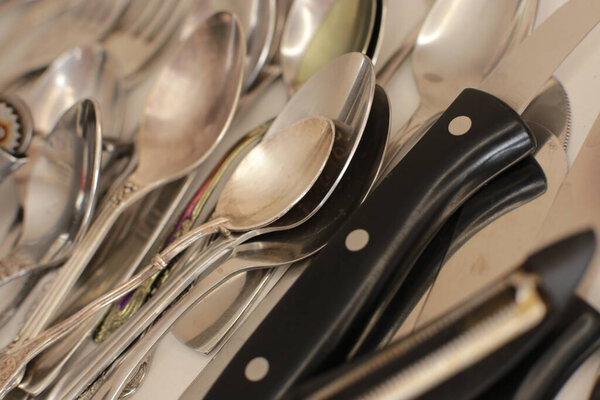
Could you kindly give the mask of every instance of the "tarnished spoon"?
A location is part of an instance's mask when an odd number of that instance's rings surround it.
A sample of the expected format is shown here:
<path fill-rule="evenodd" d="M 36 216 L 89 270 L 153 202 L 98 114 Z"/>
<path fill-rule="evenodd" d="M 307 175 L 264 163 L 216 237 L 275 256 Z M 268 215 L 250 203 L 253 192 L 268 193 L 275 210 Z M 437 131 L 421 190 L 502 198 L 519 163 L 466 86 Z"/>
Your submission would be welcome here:
<path fill-rule="evenodd" d="M 298 195 L 303 195 L 318 178 L 330 154 L 334 139 L 333 121 L 316 118 L 300 122 L 264 141 L 250 151 L 243 161 L 244 170 L 261 173 L 264 179 L 276 167 L 282 168 L 271 180 L 267 179 L 253 182 L 263 188 L 254 189 L 247 197 L 255 196 L 255 200 L 263 200 L 264 189 L 268 191 L 276 179 L 280 189 L 284 182 L 292 180 L 298 183 L 285 187 L 294 194 L 285 194 L 286 200 L 294 202 Z M 165 267 L 178 254 L 203 235 L 205 230 L 203 226 L 177 240 L 156 256 L 150 266 L 114 291 L 101 297 L 99 301 L 93 303 L 34 339 L 27 339 L 6 349 L 0 360 L 0 384 L 0 396 L 15 386 L 19 371 L 36 355 L 74 329 L 82 322 L 95 315 L 97 311 Z M 268 210 L 279 217 L 280 207 L 273 207 Z M 297 171 L 301 171 L 302 179 L 290 179 Z M 218 224 L 213 224 L 213 233 L 219 230 Z M 276 203 L 282 203 L 278 198 L 269 197 Z M 241 184 L 236 180 L 238 186 L 246 187 L 245 182 Z M 285 195 L 279 189 L 277 195 Z"/>
<path fill-rule="evenodd" d="M 511 47 L 521 41 L 532 28 L 537 8 L 538 0 L 509 0 L 500 2 L 486 3 L 475 0 L 438 0 L 429 12 L 419 33 L 412 55 L 413 71 L 420 97 L 420 103 L 417 110 L 401 130 L 391 137 L 389 150 L 384 163 L 383 176 L 387 175 L 416 140 L 417 132 L 429 119 L 446 108 L 455 97 L 465 88 L 477 86 Z"/>
<path fill-rule="evenodd" d="M 184 22 L 181 33 L 181 37 L 186 37 L 193 30 L 193 26 L 209 15 L 217 11 L 227 11 L 237 15 L 246 38 L 247 48 L 244 89 L 250 87 L 255 81 L 272 54 L 275 43 L 275 34 L 277 14 L 277 8 L 282 6 L 275 0 L 202 0 L 196 2 Z"/>
<path fill-rule="evenodd" d="M 184 175 L 202 162 L 221 139 L 232 118 L 241 89 L 243 72 L 244 47 L 237 20 L 230 13 L 219 13 L 206 20 L 180 47 L 158 78 L 148 99 L 144 121 L 141 130 L 136 139 L 138 166 L 122 185 L 114 191 L 69 260 L 61 269 L 51 288 L 34 310 L 21 332 L 18 340 L 25 340 L 40 333 L 51 320 L 69 291 L 120 214 L 132 203 L 154 189 Z"/>
<path fill-rule="evenodd" d="M 96 198 L 96 191 L 99 177 L 101 142 L 101 128 L 97 106 L 92 100 L 84 100 L 77 103 L 64 114 L 46 139 L 35 137 L 30 152 L 30 163 L 27 169 L 28 175 L 21 178 L 27 182 L 24 215 L 23 231 L 16 246 L 0 260 L 0 286 L 23 275 L 60 265 L 69 255 L 89 227 Z M 5 321 L 16 308 L 26 293 L 10 301 L 5 301 L 0 316 L 0 321 Z M 31 287 L 29 282 L 24 283 L 24 287 Z"/>

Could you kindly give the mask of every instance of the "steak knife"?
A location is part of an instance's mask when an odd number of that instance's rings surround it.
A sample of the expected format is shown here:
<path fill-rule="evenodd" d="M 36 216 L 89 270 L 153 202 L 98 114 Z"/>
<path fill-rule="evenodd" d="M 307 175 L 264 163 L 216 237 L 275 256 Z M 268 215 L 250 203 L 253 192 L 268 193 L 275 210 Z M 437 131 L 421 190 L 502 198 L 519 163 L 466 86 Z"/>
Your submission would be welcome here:
<path fill-rule="evenodd" d="M 562 7 L 505 58 L 483 83 L 480 89 L 465 89 L 422 137 L 358 210 L 352 215 L 241 348 L 207 393 L 208 399 L 251 398 L 268 399 L 281 397 L 293 384 L 343 361 L 358 331 L 362 329 L 375 305 L 382 300 L 376 296 L 384 286 L 400 285 L 425 246 L 448 218 L 472 194 L 492 178 L 534 150 L 534 139 L 519 115 L 559 65 L 600 19 L 600 3 L 596 0 L 572 0 Z"/>

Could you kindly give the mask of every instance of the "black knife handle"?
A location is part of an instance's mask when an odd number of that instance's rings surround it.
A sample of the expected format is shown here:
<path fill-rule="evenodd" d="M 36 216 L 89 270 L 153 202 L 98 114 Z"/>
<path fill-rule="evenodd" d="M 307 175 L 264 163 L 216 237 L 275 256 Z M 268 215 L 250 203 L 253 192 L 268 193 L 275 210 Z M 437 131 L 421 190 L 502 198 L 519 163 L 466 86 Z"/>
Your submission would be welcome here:
<path fill-rule="evenodd" d="M 561 319 L 556 328 L 552 329 L 538 346 L 504 378 L 479 398 L 486 399 L 542 400 L 555 398 L 564 384 L 583 362 L 600 347 L 600 313 L 581 298 L 576 297 L 563 314 Z"/>
<path fill-rule="evenodd" d="M 502 287 L 501 281 L 482 290 L 480 294 L 463 303 L 449 314 L 432 322 L 412 335 L 372 354 L 361 357 L 296 387 L 288 394 L 287 398 L 296 399 L 328 400 L 354 398 L 377 398 L 376 394 L 391 388 L 396 390 L 395 397 L 440 400 L 470 399 L 497 382 L 521 360 L 534 350 L 558 322 L 573 298 L 573 294 L 592 258 L 596 247 L 594 235 L 588 231 L 575 235 L 553 244 L 531 256 L 522 266 L 521 271 L 535 272 L 538 277 L 538 288 L 544 295 L 548 310 L 542 321 L 537 325 L 522 333 L 504 345 L 499 342 L 494 350 L 482 359 L 455 371 L 440 383 L 431 387 L 421 387 L 419 394 L 400 392 L 397 378 L 405 371 L 413 371 L 411 377 L 415 377 L 415 368 L 423 370 L 425 365 L 444 365 L 445 360 L 431 360 L 439 356 L 453 360 L 452 350 L 459 356 L 465 351 L 464 346 L 457 346 L 458 339 L 468 337 L 472 340 L 485 333 L 473 331 L 479 322 L 490 321 L 489 316 L 507 306 L 505 295 L 497 295 L 494 288 Z M 513 397 L 501 395 L 497 397 L 480 396 L 481 399 L 513 399 Z M 557 287 L 555 277 L 565 276 L 562 287 Z M 503 329 L 502 325 L 494 329 Z M 389 392 L 385 398 L 391 398 Z"/>
<path fill-rule="evenodd" d="M 410 272 L 400 290 L 396 291 L 388 304 L 382 305 L 383 309 L 377 311 L 378 317 L 368 333 L 363 336 L 353 352 L 352 357 L 371 352 L 389 343 L 403 323 L 436 279 L 443 265 L 462 245 L 483 228 L 507 213 L 529 202 L 543 194 L 547 188 L 546 178 L 543 170 L 533 157 L 528 157 L 493 179 L 467 200 L 450 218 L 427 246 Z"/>
<path fill-rule="evenodd" d="M 452 213 L 473 193 L 492 178 L 534 150 L 536 141 L 518 114 L 498 98 L 474 89 L 466 89 L 460 95 L 363 204 L 343 225 L 242 347 L 211 388 L 206 397 L 210 399 L 277 399 L 294 383 L 324 369 L 342 362 L 357 334 L 367 320 L 384 284 L 400 284 L 426 245 Z M 467 126 L 470 121 L 469 131 L 459 136 L 449 132 L 450 127 L 456 132 Z"/>

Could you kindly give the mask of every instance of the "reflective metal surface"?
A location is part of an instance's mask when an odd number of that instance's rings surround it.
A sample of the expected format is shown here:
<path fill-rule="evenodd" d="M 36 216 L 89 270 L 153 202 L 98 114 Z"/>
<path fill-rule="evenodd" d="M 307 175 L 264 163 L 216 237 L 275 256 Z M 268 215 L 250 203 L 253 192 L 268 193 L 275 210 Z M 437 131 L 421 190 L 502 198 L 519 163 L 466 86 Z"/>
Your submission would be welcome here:
<path fill-rule="evenodd" d="M 280 217 L 292 208 L 310 189 L 317 180 L 324 168 L 332 150 L 335 132 L 334 121 L 316 117 L 300 121 L 275 134 L 265 138 L 245 156 L 225 185 L 216 206 L 214 218 L 224 218 L 223 228 L 235 231 L 255 229 L 267 225 Z"/>
<path fill-rule="evenodd" d="M 153 189 L 184 175 L 202 162 L 222 137 L 231 120 L 242 85 L 244 51 L 239 28 L 236 19 L 229 14 L 221 13 L 208 19 L 185 41 L 159 77 L 148 100 L 144 124 L 137 138 L 138 166 L 132 175 L 112 193 L 89 231 L 66 264 L 60 269 L 59 274 L 53 285 L 31 314 L 21 332 L 20 341 L 35 336 L 52 320 L 53 316 L 117 218 L 127 206 Z M 196 68 L 204 63 L 206 68 Z M 189 106 L 180 106 L 180 101 Z"/>
<path fill-rule="evenodd" d="M 201 0 L 195 2 L 189 16 L 184 22 L 181 33 L 182 37 L 187 36 L 198 22 L 217 11 L 227 11 L 236 15 L 239 20 L 246 39 L 247 45 L 246 67 L 244 88 L 246 89 L 253 85 L 261 71 L 270 59 L 276 44 L 276 31 L 278 6 L 277 0 Z"/>
<path fill-rule="evenodd" d="M 532 28 L 538 0 L 512 0 L 485 4 L 475 0 L 442 0 L 435 3 L 427 16 L 419 33 L 412 56 L 413 71 L 421 100 L 418 109 L 400 131 L 392 136 L 391 144 L 384 169 L 384 177 L 399 161 L 394 157 L 407 139 L 422 125 L 435 114 L 445 109 L 464 88 L 477 87 L 483 79 L 497 64 L 502 56 L 512 47 L 523 39 Z"/>
<path fill-rule="evenodd" d="M 100 47 L 91 45 L 72 49 L 58 57 L 36 81 L 30 89 L 24 92 L 22 96 L 29 106 L 35 123 L 35 130 L 42 135 L 49 134 L 56 122 L 64 112 L 78 101 L 88 98 L 92 98 L 98 103 L 102 124 L 104 138 L 120 139 L 123 117 L 124 94 L 117 66 L 104 50 Z"/>
<path fill-rule="evenodd" d="M 72 107 L 63 115 L 47 138 L 43 140 L 36 138 L 30 153 L 31 160 L 26 172 L 27 190 L 27 197 L 24 204 L 25 212 L 23 232 L 15 248 L 0 261 L 0 284 L 33 271 L 53 266 L 67 257 L 89 226 L 96 197 L 96 191 L 99 175 L 101 140 L 101 130 L 97 105 L 89 100 L 83 100 Z"/>
<path fill-rule="evenodd" d="M 71 0 L 63 3 L 58 7 L 38 7 L 20 2 L 25 6 L 31 6 L 32 9 L 41 8 L 40 10 L 32 10 L 27 17 L 30 23 L 24 23 L 10 32 L 10 40 L 6 41 L 1 49 L 3 56 L 0 62 L 0 80 L 2 87 L 21 77 L 46 66 L 51 63 L 53 59 L 63 52 L 73 47 L 99 40 L 107 34 L 121 16 L 130 0 L 117 0 L 113 1 L 97 0 Z M 14 46 L 14 41 L 18 41 L 20 46 Z"/>
<path fill-rule="evenodd" d="M 280 55 L 284 81 L 290 92 L 294 92 L 316 72 L 336 57 L 349 52 L 361 52 L 375 59 L 374 49 L 369 49 L 373 35 L 377 35 L 379 26 L 382 22 L 377 17 L 377 13 L 382 13 L 382 4 L 375 0 L 330 0 L 324 1 L 300 0 L 294 2 L 289 12 L 280 46 Z"/>

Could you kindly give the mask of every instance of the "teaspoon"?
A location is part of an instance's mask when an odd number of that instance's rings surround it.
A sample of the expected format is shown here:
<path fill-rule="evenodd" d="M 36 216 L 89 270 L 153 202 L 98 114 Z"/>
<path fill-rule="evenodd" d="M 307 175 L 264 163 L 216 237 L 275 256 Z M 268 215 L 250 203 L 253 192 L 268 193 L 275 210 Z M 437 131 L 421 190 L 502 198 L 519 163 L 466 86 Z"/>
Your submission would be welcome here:
<path fill-rule="evenodd" d="M 249 152 L 240 165 L 246 165 L 243 170 L 256 172 L 255 168 L 269 168 L 263 175 L 287 157 L 285 164 L 287 170 L 275 176 L 279 184 L 289 179 L 290 173 L 301 170 L 306 178 L 297 180 L 298 185 L 290 185 L 286 188 L 295 193 L 287 195 L 288 200 L 304 193 L 308 189 L 300 186 L 311 186 L 316 180 L 324 166 L 332 147 L 334 132 L 332 121 L 316 118 L 311 120 L 302 121 L 261 143 Z M 19 371 L 36 355 L 74 329 L 82 322 L 93 316 L 102 308 L 162 269 L 177 255 L 206 232 L 206 224 L 177 240 L 155 257 L 149 266 L 133 278 L 110 293 L 103 296 L 98 301 L 91 304 L 34 339 L 26 339 L 7 349 L 0 360 L 1 373 L 0 378 L 1 383 L 0 396 L 4 394 L 16 384 Z M 254 194 L 260 198 L 263 193 L 262 189 L 268 189 L 274 182 L 267 180 L 260 183 L 265 186 L 255 190 Z M 219 222 L 211 223 L 213 234 L 220 230 Z M 273 207 L 270 212 L 280 213 L 279 207 Z"/>
<path fill-rule="evenodd" d="M 421 99 L 418 109 L 400 131 L 391 137 L 390 146 L 386 157 L 382 176 L 386 176 L 410 148 L 408 141 L 416 141 L 415 133 L 434 115 L 445 109 L 464 88 L 476 87 L 495 66 L 505 53 L 522 40 L 531 30 L 536 13 L 538 0 L 513 0 L 498 2 L 491 4 L 470 0 L 440 0 L 435 3 L 428 14 L 420 30 L 412 55 L 413 71 Z"/>
<path fill-rule="evenodd" d="M 234 246 L 259 235 L 289 229 L 305 222 L 320 208 L 348 167 L 349 162 L 356 150 L 366 124 L 375 88 L 375 78 L 372 64 L 364 55 L 353 53 L 339 57 L 318 73 L 292 97 L 266 133 L 266 138 L 297 122 L 310 117 L 316 112 L 336 122 L 336 139 L 333 154 L 338 156 L 330 158 L 318 181 L 299 203 L 278 220 L 265 227 L 233 235 L 223 243 L 217 243 L 217 246 Z M 63 393 L 78 393 L 84 390 L 88 382 L 92 380 L 112 362 L 155 318 L 154 310 L 165 308 L 189 285 L 180 286 L 186 282 L 186 277 L 177 272 L 168 281 L 168 287 L 155 293 L 145 305 L 84 360 L 78 361 L 55 385 L 51 393 L 59 393 L 58 398 L 64 397 Z M 219 249 L 212 247 L 210 253 L 217 254 Z M 343 146 L 344 151 L 337 152 L 338 146 Z M 337 127 L 344 127 L 340 131 L 338 136 Z M 187 253 L 193 253 L 195 249 L 191 248 Z M 330 167 L 333 172 L 326 172 Z"/>
<path fill-rule="evenodd" d="M 328 200 L 307 222 L 293 229 L 270 233 L 251 240 L 233 249 L 231 257 L 217 266 L 225 272 L 218 272 L 213 269 L 190 289 L 189 293 L 171 306 L 151 328 L 129 350 L 102 379 L 101 389 L 91 398 L 115 399 L 119 396 L 125 385 L 137 370 L 137 365 L 144 359 L 154 346 L 173 326 L 186 311 L 202 300 L 224 283 L 241 273 L 268 268 L 276 269 L 301 260 L 313 255 L 323 247 L 329 238 L 352 211 L 356 209 L 369 192 L 380 167 L 388 135 L 389 117 L 388 99 L 383 90 L 377 87 L 374 102 L 365 133 L 348 168 Z M 201 267 L 197 265 L 192 268 L 207 271 L 211 267 Z"/>
<path fill-rule="evenodd" d="M 237 20 L 231 14 L 219 13 L 206 20 L 180 47 L 158 78 L 148 99 L 144 122 L 136 140 L 138 167 L 112 194 L 69 260 L 61 269 L 57 278 L 31 315 L 20 334 L 21 341 L 39 334 L 51 320 L 69 291 L 118 217 L 128 206 L 154 189 L 188 173 L 205 159 L 223 136 L 231 120 L 242 84 L 244 48 Z"/>

